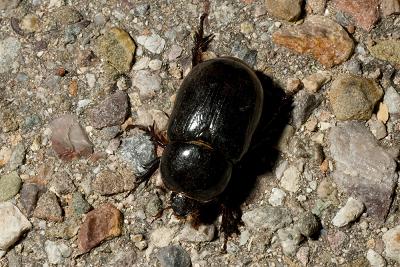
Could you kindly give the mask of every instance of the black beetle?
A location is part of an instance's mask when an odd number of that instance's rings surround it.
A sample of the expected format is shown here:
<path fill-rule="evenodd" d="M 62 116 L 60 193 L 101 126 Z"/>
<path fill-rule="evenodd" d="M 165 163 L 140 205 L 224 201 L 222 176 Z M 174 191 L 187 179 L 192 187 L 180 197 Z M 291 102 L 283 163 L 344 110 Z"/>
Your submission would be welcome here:
<path fill-rule="evenodd" d="M 205 51 L 213 36 L 211 35 L 203 37 L 203 24 L 206 14 L 202 14 L 200 22 L 200 26 L 195 36 L 195 45 L 192 51 L 193 55 L 193 68 L 185 78 L 177 94 L 176 100 L 169 121 L 166 142 L 154 132 L 154 125 L 149 129 L 154 141 L 165 148 L 161 157 L 152 162 L 148 172 L 142 176 L 148 178 L 158 167 L 159 162 L 162 179 L 166 188 L 171 191 L 171 206 L 175 214 L 183 217 L 195 212 L 202 204 L 210 202 L 219 197 L 225 190 L 230 180 L 233 166 L 238 163 L 249 148 L 252 137 L 260 119 L 263 103 L 263 92 L 262 85 L 255 72 L 245 63 L 237 58 L 229 57 L 221 57 L 200 63 L 201 53 Z"/>

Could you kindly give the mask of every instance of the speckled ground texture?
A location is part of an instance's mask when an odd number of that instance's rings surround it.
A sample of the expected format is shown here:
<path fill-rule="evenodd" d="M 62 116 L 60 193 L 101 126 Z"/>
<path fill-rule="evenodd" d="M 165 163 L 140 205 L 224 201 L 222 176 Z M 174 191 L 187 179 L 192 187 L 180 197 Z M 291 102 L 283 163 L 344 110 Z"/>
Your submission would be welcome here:
<path fill-rule="evenodd" d="M 155 0 L 93 1 L 71 0 L 0 0 L 0 266 L 361 266 L 400 266 L 399 156 L 400 142 L 400 0 L 395 0 L 306 0 L 265 1 L 261 0 L 208 1 Z M 274 147 L 278 153 L 268 172 L 258 175 L 241 207 L 243 212 L 240 233 L 229 238 L 226 252 L 222 250 L 224 239 L 219 230 L 221 215 L 212 223 L 195 228 L 188 222 L 174 216 L 171 209 L 162 210 L 169 205 L 169 192 L 163 186 L 159 171 L 146 183 L 138 184 L 136 177 L 146 164 L 162 153 L 162 148 L 155 148 L 148 135 L 131 125 L 155 125 L 160 132 L 165 131 L 177 90 L 191 68 L 191 53 L 194 32 L 204 11 L 209 12 L 204 31 L 215 35 L 208 51 L 202 55 L 203 60 L 221 56 L 238 57 L 273 81 L 273 88 L 279 88 L 292 98 L 292 110 Z M 276 114 L 283 120 L 287 114 Z"/>

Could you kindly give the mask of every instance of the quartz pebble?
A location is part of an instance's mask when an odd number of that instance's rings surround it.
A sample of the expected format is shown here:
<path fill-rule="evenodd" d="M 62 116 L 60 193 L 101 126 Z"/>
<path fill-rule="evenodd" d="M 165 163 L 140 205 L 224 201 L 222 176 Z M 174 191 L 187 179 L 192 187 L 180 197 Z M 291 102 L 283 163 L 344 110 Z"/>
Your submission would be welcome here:
<path fill-rule="evenodd" d="M 400 232 L 400 225 L 397 226 L 387 231 L 382 237 L 382 239 L 385 245 L 385 254 L 387 258 L 391 259 L 400 263 L 400 238 L 399 240 Z"/>
<path fill-rule="evenodd" d="M 332 221 L 332 224 L 337 227 L 341 227 L 346 225 L 355 220 L 361 215 L 364 209 L 364 204 L 360 201 L 351 197 L 347 200 L 347 201 L 344 207 L 341 208 L 336 214 Z"/>
<path fill-rule="evenodd" d="M 9 202 L 0 203 L 0 250 L 6 250 L 16 242 L 20 237 L 23 233 L 31 229 L 31 223 L 27 219 L 20 211 L 16 206 Z"/>
<path fill-rule="evenodd" d="M 164 49 L 166 41 L 157 34 L 153 33 L 153 34 L 148 36 L 144 35 L 140 36 L 137 37 L 137 41 L 140 45 L 144 46 L 144 48 L 155 54 L 160 54 Z"/>
<path fill-rule="evenodd" d="M 79 123 L 77 117 L 72 115 L 66 114 L 52 121 L 51 126 L 52 131 L 51 140 L 53 149 L 61 159 L 70 160 L 82 156 L 87 156 L 91 154 L 93 150 L 93 145 L 88 138 L 86 133 L 82 127 Z"/>

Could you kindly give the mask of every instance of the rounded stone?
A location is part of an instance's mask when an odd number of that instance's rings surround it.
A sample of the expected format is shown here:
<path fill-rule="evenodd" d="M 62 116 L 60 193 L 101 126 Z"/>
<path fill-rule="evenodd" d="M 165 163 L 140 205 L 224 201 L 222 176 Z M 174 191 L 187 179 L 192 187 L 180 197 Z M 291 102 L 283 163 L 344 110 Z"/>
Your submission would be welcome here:
<path fill-rule="evenodd" d="M 383 91 L 375 81 L 370 79 L 360 77 L 352 75 L 342 75 L 334 81 L 328 94 L 333 111 L 337 119 L 342 121 L 353 120 L 366 120 L 370 119 L 375 106 L 383 95 Z"/>
<path fill-rule="evenodd" d="M 14 197 L 19 191 L 21 187 L 21 179 L 15 171 L 8 174 L 1 176 L 0 177 L 0 201 L 5 201 L 10 199 Z"/>

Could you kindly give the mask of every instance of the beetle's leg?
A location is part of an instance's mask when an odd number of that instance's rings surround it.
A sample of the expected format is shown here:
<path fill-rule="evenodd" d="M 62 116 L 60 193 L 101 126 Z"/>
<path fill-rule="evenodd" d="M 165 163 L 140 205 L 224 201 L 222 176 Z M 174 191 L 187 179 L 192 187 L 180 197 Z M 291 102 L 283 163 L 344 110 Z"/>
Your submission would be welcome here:
<path fill-rule="evenodd" d="M 233 208 L 228 206 L 224 204 L 222 204 L 222 219 L 220 228 L 220 232 L 223 233 L 224 237 L 223 251 L 226 252 L 226 248 L 228 239 L 233 234 L 240 234 L 239 226 L 243 225 L 243 223 L 241 219 L 242 213 L 240 207 L 236 208 Z"/>
<path fill-rule="evenodd" d="M 154 121 L 153 124 L 150 126 L 136 125 L 132 125 L 128 128 L 130 129 L 137 128 L 145 132 L 150 135 L 152 141 L 158 145 L 159 146 L 163 148 L 167 145 L 168 141 L 164 134 L 159 131 L 157 131 L 156 126 Z"/>
<path fill-rule="evenodd" d="M 201 57 L 203 51 L 204 53 L 207 49 L 209 44 L 213 39 L 215 35 L 212 34 L 205 36 L 204 35 L 204 27 L 203 29 L 205 19 L 208 15 L 207 13 L 203 13 L 200 18 L 200 24 L 194 36 L 194 46 L 192 49 L 192 67 L 196 66 L 197 64 L 201 62 Z"/>

